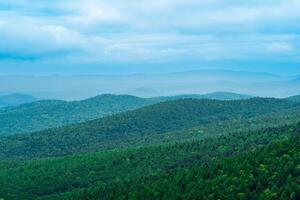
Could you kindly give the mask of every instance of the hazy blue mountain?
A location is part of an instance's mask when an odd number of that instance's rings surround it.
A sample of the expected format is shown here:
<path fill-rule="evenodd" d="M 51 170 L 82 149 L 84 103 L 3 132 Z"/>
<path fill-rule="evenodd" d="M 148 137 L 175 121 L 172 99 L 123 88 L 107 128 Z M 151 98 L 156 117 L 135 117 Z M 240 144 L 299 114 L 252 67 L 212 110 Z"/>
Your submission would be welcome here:
<path fill-rule="evenodd" d="M 31 132 L 71 124 L 83 122 L 122 112 L 139 108 L 164 101 L 173 100 L 192 98 L 195 99 L 201 99 L 206 98 L 223 100 L 242 99 L 248 98 L 250 96 L 231 93 L 212 93 L 214 94 L 198 95 L 186 95 L 163 97 L 159 97 L 147 99 L 128 95 L 113 95 L 107 94 L 80 101 L 72 101 L 70 102 L 58 100 L 45 100 L 8 108 L 0 110 L 0 135 L 8 135 L 26 132 Z"/>
<path fill-rule="evenodd" d="M 184 95 L 170 96 L 166 96 L 150 98 L 148 99 L 150 100 L 159 102 L 160 101 L 176 100 L 183 99 L 206 99 L 225 100 L 236 100 L 247 99 L 252 98 L 252 96 L 244 94 L 240 94 L 227 92 L 213 92 L 215 93 L 211 93 L 200 95 Z"/>
<path fill-rule="evenodd" d="M 30 94 L 45 99 L 53 99 L 76 100 L 85 99 L 98 94 L 112 93 L 113 94 L 126 94 L 144 97 L 165 96 L 185 94 L 199 94 L 210 93 L 218 91 L 223 91 L 247 94 L 254 96 L 284 97 L 298 94 L 300 89 L 300 84 L 295 84 L 295 77 L 287 77 L 274 75 L 266 73 L 260 73 L 237 71 L 213 70 L 201 70 L 194 71 L 159 74 L 144 74 L 122 75 L 89 75 L 67 76 L 0 76 L 0 92 L 6 92 L 19 91 Z"/>
<path fill-rule="evenodd" d="M 252 96 L 244 94 L 231 93 L 227 92 L 215 92 L 213 93 L 206 94 L 201 96 L 204 98 L 210 99 L 225 100 L 236 100 L 247 99 L 252 98 Z"/>
<path fill-rule="evenodd" d="M 30 95 L 16 93 L 14 94 L 7 95 L 3 96 L 0 96 L 0 107 L 14 106 L 26 103 L 34 102 L 38 100 L 38 99 Z"/>

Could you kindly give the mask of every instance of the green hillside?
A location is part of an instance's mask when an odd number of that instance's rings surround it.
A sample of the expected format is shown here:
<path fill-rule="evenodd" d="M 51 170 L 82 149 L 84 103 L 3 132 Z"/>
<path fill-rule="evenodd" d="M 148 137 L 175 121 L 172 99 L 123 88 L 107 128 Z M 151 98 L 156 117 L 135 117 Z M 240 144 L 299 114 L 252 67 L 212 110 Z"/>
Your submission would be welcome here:
<path fill-rule="evenodd" d="M 99 118 L 126 111 L 132 110 L 164 101 L 173 100 L 192 98 L 193 99 L 201 99 L 205 98 L 225 100 L 242 99 L 249 98 L 249 96 L 245 95 L 230 93 L 211 93 L 213 94 L 201 95 L 187 95 L 164 97 L 160 97 L 145 99 L 127 95 L 102 95 L 82 101 L 77 101 L 69 102 L 53 100 L 47 100 L 21 105 L 16 107 L 12 107 L 0 110 L 0 136 L 17 134 L 21 133 L 38 131 L 49 128 L 53 128 L 87 121 Z"/>
<path fill-rule="evenodd" d="M 173 141 L 192 138 L 184 133 L 175 138 L 171 135 L 171 140 L 166 139 L 167 133 L 172 132 L 177 133 L 183 130 L 201 126 L 209 130 L 214 129 L 216 132 L 221 130 L 217 128 L 220 124 L 232 121 L 239 124 L 242 120 L 251 120 L 251 118 L 275 112 L 280 112 L 287 110 L 293 111 L 299 109 L 299 105 L 288 101 L 275 99 L 254 98 L 249 100 L 229 101 L 205 100 L 196 100 L 190 99 L 165 102 L 104 118 L 70 126 L 46 130 L 41 132 L 6 137 L 0 138 L 0 159 L 13 159 L 17 158 L 28 159 L 33 158 L 59 156 L 89 152 L 126 148 L 134 146 L 154 144 L 167 140 L 168 142 Z M 198 135 L 205 134 L 201 129 Z M 229 125 L 226 130 L 232 130 Z M 275 122 L 270 120 L 271 125 Z"/>
<path fill-rule="evenodd" d="M 8 135 L 26 132 L 32 132 L 54 127 L 59 127 L 65 125 L 78 123 L 125 111 L 131 110 L 142 107 L 149 104 L 146 100 L 138 97 L 124 95 L 120 96 L 112 95 L 103 95 L 82 101 L 69 102 L 54 100 L 45 100 L 9 108 L 0 111 L 0 135 Z"/>
<path fill-rule="evenodd" d="M 179 169 L 174 172 L 169 172 L 162 175 L 153 175 L 133 181 L 129 181 L 107 184 L 100 184 L 92 189 L 69 193 L 43 199 L 53 199 L 76 200 L 84 199 L 88 200 L 93 199 L 93 200 L 132 199 L 206 199 L 211 200 L 220 199 L 237 200 L 244 199 L 267 200 L 296 200 L 300 198 L 300 166 L 299 162 L 300 142 L 299 134 L 298 136 L 289 140 L 275 143 L 254 151 L 247 154 L 230 158 L 221 158 L 213 160 L 209 165 L 200 163 L 188 169 Z"/>
<path fill-rule="evenodd" d="M 7 199 L 33 199 L 40 197 L 56 195 L 50 199 L 57 199 L 62 195 L 69 199 L 109 199 L 128 199 L 128 195 L 136 195 L 141 199 L 169 199 L 167 195 L 189 195 L 192 188 L 198 187 L 209 182 L 205 190 L 199 192 L 211 191 L 216 180 L 224 180 L 225 174 L 231 172 L 230 176 L 237 177 L 227 181 L 241 182 L 239 175 L 243 169 L 248 176 L 249 170 L 262 166 L 268 170 L 276 170 L 271 173 L 279 172 L 278 176 L 269 176 L 276 180 L 282 177 L 284 181 L 288 176 L 283 174 L 293 172 L 277 171 L 281 168 L 276 168 L 269 166 L 272 156 L 275 163 L 286 164 L 289 160 L 293 162 L 286 166 L 287 169 L 294 169 L 299 154 L 299 136 L 300 124 L 277 128 L 270 128 L 257 131 L 232 133 L 215 139 L 208 139 L 138 148 L 129 149 L 122 151 L 110 151 L 99 153 L 93 153 L 81 155 L 22 162 L 0 162 L 0 197 Z M 177 177 L 180 174 L 184 184 L 190 184 L 182 194 L 177 191 L 179 184 Z M 281 145 L 270 146 L 271 150 L 255 151 L 271 143 L 282 141 Z M 205 180 L 201 178 L 205 170 L 209 170 Z M 229 195 L 230 191 L 217 190 L 219 192 L 223 191 L 225 195 Z M 212 175 L 217 172 L 221 179 L 219 179 Z M 241 184 L 241 190 L 249 186 Z M 267 189 L 266 185 L 262 185 L 263 191 Z M 231 167 L 239 170 L 230 171 Z M 246 153 L 250 155 L 238 157 Z M 277 156 L 282 159 L 288 160 L 277 160 Z M 224 157 L 234 157 L 228 160 Z M 159 190 L 159 185 L 163 187 Z M 290 136 L 294 139 L 289 140 Z"/>

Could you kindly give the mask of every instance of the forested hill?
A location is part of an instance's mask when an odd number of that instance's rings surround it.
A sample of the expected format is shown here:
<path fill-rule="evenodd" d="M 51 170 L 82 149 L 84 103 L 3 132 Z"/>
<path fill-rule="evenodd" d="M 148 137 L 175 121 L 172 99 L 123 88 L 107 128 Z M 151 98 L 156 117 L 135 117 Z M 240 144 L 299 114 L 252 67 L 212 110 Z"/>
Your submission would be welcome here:
<path fill-rule="evenodd" d="M 65 125 L 78 123 L 98 118 L 120 112 L 136 109 L 151 104 L 144 99 L 132 96 L 124 95 L 120 96 L 114 95 L 101 95 L 87 100 L 70 102 L 55 100 L 45 100 L 9 108 L 0 111 L 0 135 L 7 135 L 25 132 L 32 132 L 42 130 L 48 128 L 57 127 Z"/>
<path fill-rule="evenodd" d="M 12 107 L 0 110 L 0 135 L 9 135 L 27 132 L 39 131 L 44 129 L 58 127 L 66 125 L 79 123 L 126 111 L 132 110 L 160 102 L 171 100 L 185 99 L 189 98 L 196 99 L 200 99 L 207 98 L 212 99 L 229 100 L 250 98 L 250 96 L 246 95 L 231 93 L 222 93 L 213 93 L 205 95 L 187 95 L 151 98 L 147 99 L 126 95 L 102 95 L 82 101 L 75 101 L 71 102 L 52 100 L 47 100 L 21 105 L 16 107 Z"/>
<path fill-rule="evenodd" d="M 151 138 L 161 134 L 162 135 L 168 132 L 181 130 L 202 125 L 213 124 L 235 119 L 236 120 L 246 119 L 275 111 L 295 108 L 299 105 L 289 101 L 276 99 L 260 98 L 255 98 L 247 100 L 229 101 L 207 100 L 196 100 L 190 99 L 166 102 L 160 103 L 135 110 L 88 122 L 59 128 L 51 129 L 40 132 L 6 137 L 0 139 L 0 159 L 17 158 L 31 158 L 68 155 L 70 154 L 129 147 L 138 144 L 142 140 L 148 139 L 143 143 L 151 143 Z"/>
<path fill-rule="evenodd" d="M 9 95 L 1 96 L 0 97 L 0 108 L 3 107 L 16 106 L 21 104 L 34 102 L 38 100 L 38 99 L 30 95 L 23 94 L 19 94 L 18 93 Z"/>
<path fill-rule="evenodd" d="M 288 100 L 296 102 L 300 102 L 300 95 L 296 95 L 298 96 L 292 96 L 285 99 Z"/>

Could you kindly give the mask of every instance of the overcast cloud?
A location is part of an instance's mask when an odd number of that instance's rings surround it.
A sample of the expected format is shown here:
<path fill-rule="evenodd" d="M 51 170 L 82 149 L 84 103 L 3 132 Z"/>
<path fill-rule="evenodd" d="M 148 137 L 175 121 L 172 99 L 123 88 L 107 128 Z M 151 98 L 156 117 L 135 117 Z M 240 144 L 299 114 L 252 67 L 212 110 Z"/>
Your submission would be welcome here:
<path fill-rule="evenodd" d="M 54 63 L 63 66 L 72 63 L 84 66 L 90 63 L 102 65 L 109 63 L 139 63 L 140 65 L 152 63 L 173 63 L 177 61 L 214 61 L 219 62 L 223 60 L 268 60 L 284 62 L 298 62 L 300 55 L 300 0 L 250 0 L 246 1 L 238 0 L 128 0 L 43 0 L 0 0 L 0 63 L 3 70 L 6 66 L 17 69 L 19 63 L 26 62 L 28 66 L 43 63 L 49 68 Z"/>

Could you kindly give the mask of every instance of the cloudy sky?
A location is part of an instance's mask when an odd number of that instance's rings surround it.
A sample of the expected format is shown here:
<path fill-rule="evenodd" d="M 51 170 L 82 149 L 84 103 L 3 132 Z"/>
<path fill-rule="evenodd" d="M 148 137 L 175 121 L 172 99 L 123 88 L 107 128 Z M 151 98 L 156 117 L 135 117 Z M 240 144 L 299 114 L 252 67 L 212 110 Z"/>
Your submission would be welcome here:
<path fill-rule="evenodd" d="M 229 69 L 291 74 L 300 74 L 300 0 L 155 0 L 30 0 L 0 0 L 0 74 L 54 74 L 129 73 L 181 71 L 199 69 Z"/>

